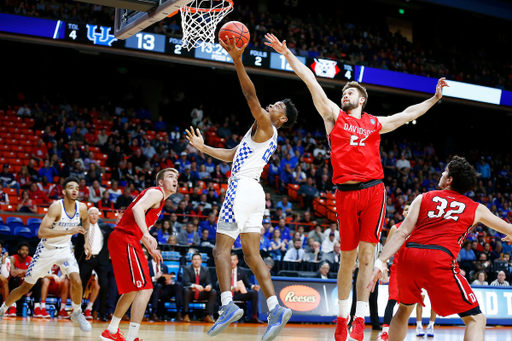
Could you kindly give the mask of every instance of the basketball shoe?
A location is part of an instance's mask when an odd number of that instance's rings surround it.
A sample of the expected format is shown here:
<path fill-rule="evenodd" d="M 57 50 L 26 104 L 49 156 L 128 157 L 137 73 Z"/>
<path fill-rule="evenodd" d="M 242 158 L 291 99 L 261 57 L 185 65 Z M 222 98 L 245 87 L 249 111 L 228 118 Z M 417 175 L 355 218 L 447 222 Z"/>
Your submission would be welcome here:
<path fill-rule="evenodd" d="M 352 325 L 352 330 L 350 334 L 350 339 L 356 341 L 363 341 L 364 339 L 365 320 L 361 317 L 357 317 L 353 320 Z"/>
<path fill-rule="evenodd" d="M 81 330 L 85 332 L 89 332 L 93 329 L 92 328 L 91 324 L 87 321 L 85 317 L 81 312 L 82 311 L 76 311 L 78 312 L 73 312 L 71 315 L 71 319 L 74 323 L 78 323 Z"/>
<path fill-rule="evenodd" d="M 123 333 L 119 331 L 119 328 L 115 334 L 110 333 L 110 332 L 107 327 L 100 336 L 100 339 L 104 341 L 124 341 L 126 340 Z"/>
<path fill-rule="evenodd" d="M 422 325 L 420 324 L 421 325 L 417 325 L 416 330 L 416 336 L 420 336 L 420 337 L 425 335 Z"/>
<path fill-rule="evenodd" d="M 385 332 L 380 333 L 380 334 L 377 339 L 377 341 L 387 341 L 389 340 L 389 336 L 387 331 Z"/>
<path fill-rule="evenodd" d="M 93 319 L 92 314 L 91 316 L 91 311 L 90 309 L 86 309 L 84 313 L 86 319 L 88 320 Z"/>
<path fill-rule="evenodd" d="M 12 306 L 8 309 L 6 316 L 12 317 L 16 317 L 17 316 L 17 312 L 16 307 Z"/>
<path fill-rule="evenodd" d="M 337 341 L 346 341 L 347 339 L 348 333 L 347 326 L 348 318 L 345 318 L 337 317 L 336 322 L 336 329 L 334 333 L 334 340 Z"/>
<path fill-rule="evenodd" d="M 430 325 L 430 323 L 427 328 L 427 337 L 434 337 L 434 325 Z"/>
<path fill-rule="evenodd" d="M 61 309 L 58 315 L 58 319 L 59 318 L 67 319 L 70 318 L 70 314 L 64 309 Z"/>
<path fill-rule="evenodd" d="M 42 316 L 42 311 L 40 307 L 36 307 L 33 312 L 33 317 L 36 318 L 41 318 Z"/>
<path fill-rule="evenodd" d="M 290 309 L 282 307 L 278 305 L 272 310 L 268 312 L 268 325 L 262 338 L 262 341 L 271 341 L 275 339 L 286 324 L 292 316 L 292 312 Z"/>
<path fill-rule="evenodd" d="M 211 337 L 215 336 L 219 334 L 229 326 L 229 324 L 240 319 L 243 315 L 243 310 L 238 307 L 232 300 L 226 305 L 221 307 L 219 311 L 219 317 L 217 320 L 207 333 L 207 335 Z"/>
<path fill-rule="evenodd" d="M 41 316 L 39 317 L 46 318 L 51 318 L 50 314 L 47 312 L 46 308 L 42 308 L 41 311 Z"/>

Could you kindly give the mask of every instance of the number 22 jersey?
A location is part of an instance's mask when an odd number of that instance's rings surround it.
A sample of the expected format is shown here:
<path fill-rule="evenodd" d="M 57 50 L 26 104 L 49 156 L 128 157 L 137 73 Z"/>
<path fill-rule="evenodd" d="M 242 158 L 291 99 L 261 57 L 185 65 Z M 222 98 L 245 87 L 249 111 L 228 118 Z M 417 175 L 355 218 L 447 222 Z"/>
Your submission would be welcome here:
<path fill-rule="evenodd" d="M 382 125 L 376 117 L 365 113 L 359 119 L 351 116 L 341 109 L 332 131 L 328 136 L 331 149 L 331 160 L 333 167 L 333 177 L 332 182 L 335 184 L 341 184 L 350 181 L 354 181 L 365 182 L 384 178 L 383 170 L 380 158 L 380 132 Z"/>
<path fill-rule="evenodd" d="M 415 243 L 425 245 L 434 245 L 441 246 L 449 250 L 454 258 L 457 258 L 463 243 L 474 222 L 476 210 L 479 204 L 465 196 L 451 190 L 438 190 L 422 194 L 422 199 L 421 206 L 416 225 L 406 243 Z"/>

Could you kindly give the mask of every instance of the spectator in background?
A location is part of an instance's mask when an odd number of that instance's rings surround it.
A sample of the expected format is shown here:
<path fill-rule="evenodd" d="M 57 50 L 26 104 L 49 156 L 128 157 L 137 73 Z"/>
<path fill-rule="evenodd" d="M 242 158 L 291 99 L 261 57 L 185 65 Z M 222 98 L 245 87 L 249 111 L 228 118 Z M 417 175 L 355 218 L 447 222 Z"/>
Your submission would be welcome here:
<path fill-rule="evenodd" d="M 265 194 L 265 209 L 269 209 L 269 210 L 274 208 L 274 206 L 273 202 L 271 198 L 271 194 L 267 192 Z"/>
<path fill-rule="evenodd" d="M 220 166 L 221 165 L 216 165 L 215 168 L 214 172 L 210 174 L 213 181 L 217 183 L 225 183 L 226 181 L 226 177 L 222 172 Z"/>
<path fill-rule="evenodd" d="M 19 212 L 26 213 L 37 213 L 37 206 L 36 201 L 32 199 L 31 200 L 30 195 L 28 190 L 23 190 L 22 193 L 20 201 L 17 207 L 17 211 Z"/>
<path fill-rule="evenodd" d="M 218 137 L 228 139 L 232 134 L 230 129 L 228 120 L 226 120 L 223 124 L 223 126 L 218 129 L 217 133 Z"/>
<path fill-rule="evenodd" d="M 506 279 L 506 275 L 504 271 L 499 271 L 497 277 L 497 279 L 490 283 L 492 284 L 489 285 L 494 286 L 510 286 L 510 284 L 504 279 Z"/>
<path fill-rule="evenodd" d="M 71 177 L 75 177 L 79 179 L 85 179 L 85 172 L 83 168 L 83 163 L 79 161 L 75 161 L 72 169 L 70 169 L 70 175 Z"/>
<path fill-rule="evenodd" d="M 321 251 L 325 254 L 330 252 L 333 251 L 334 247 L 335 239 L 335 233 L 333 232 L 331 232 L 328 237 L 327 239 L 326 237 L 322 243 Z"/>
<path fill-rule="evenodd" d="M 215 244 L 215 240 L 209 238 L 209 230 L 207 229 L 203 229 L 201 232 L 200 244 L 198 244 L 202 247 L 209 247 L 214 248 Z"/>
<path fill-rule="evenodd" d="M 31 199 L 33 200 L 34 204 L 38 205 L 45 204 L 50 202 L 50 200 L 43 191 L 40 190 L 37 184 L 38 183 L 33 182 L 30 186 L 29 192 L 30 198 Z"/>
<path fill-rule="evenodd" d="M 186 201 L 184 200 L 182 200 L 179 204 L 177 210 L 176 208 L 176 213 L 178 216 L 178 221 L 182 224 L 187 223 L 189 219 L 188 215 L 192 214 L 191 213 L 191 209 L 188 206 Z"/>
<path fill-rule="evenodd" d="M 195 186 L 197 180 L 191 173 L 191 167 L 190 165 L 186 165 L 179 176 L 178 180 L 180 188 L 181 187 L 183 187 L 190 188 Z"/>
<path fill-rule="evenodd" d="M 30 159 L 28 164 L 27 167 L 28 174 L 33 182 L 35 182 L 39 181 L 38 171 L 35 168 L 36 164 L 34 159 Z"/>
<path fill-rule="evenodd" d="M 180 173 L 184 171 L 185 167 L 185 166 L 190 165 L 190 161 L 187 158 L 187 152 L 183 151 L 180 155 L 180 159 L 177 160 L 174 164 L 175 167 Z"/>
<path fill-rule="evenodd" d="M 31 111 L 28 106 L 29 105 L 25 103 L 24 105 L 19 108 L 17 112 L 17 116 L 31 116 Z M 26 15 L 25 9 L 23 6 L 23 2 L 21 2 L 19 7 L 17 7 L 22 9 L 20 12 L 22 13 L 18 13 L 16 8 L 14 13 Z"/>
<path fill-rule="evenodd" d="M 204 322 L 211 323 L 215 323 L 211 316 L 213 313 L 214 305 L 217 295 L 216 289 L 212 289 L 212 283 L 208 268 L 201 266 L 202 258 L 199 253 L 195 253 L 192 257 L 192 264 L 183 268 L 183 289 L 184 306 L 183 313 L 184 315 L 183 322 L 190 322 L 189 311 L 189 304 L 193 299 L 200 300 L 208 300 L 206 307 L 206 317 L 204 318 Z"/>
<path fill-rule="evenodd" d="M 99 202 L 98 200 L 97 206 L 100 211 L 113 211 L 114 209 L 114 204 L 110 199 L 110 193 L 109 195 L 108 191 L 104 191 L 102 195 L 102 198 Z"/>
<path fill-rule="evenodd" d="M 3 167 L 2 171 L 0 174 L 0 182 L 4 188 L 15 188 L 17 192 L 17 194 L 19 194 L 20 186 L 20 181 L 17 182 L 15 176 L 11 173 L 9 171 L 9 164 L 4 164 Z M 21 168 L 22 170 L 23 168 L 26 175 L 25 179 L 24 177 L 24 182 L 27 181 L 26 184 L 29 184 L 30 180 L 27 170 L 25 166 L 22 166 Z M 18 173 L 19 180 L 23 179 L 20 175 L 21 173 L 21 169 L 19 175 Z"/>
<path fill-rule="evenodd" d="M 48 197 L 50 197 L 50 193 L 52 192 L 53 188 L 55 185 L 51 183 L 49 183 L 48 178 L 45 176 L 44 176 L 41 183 L 37 183 L 37 185 L 40 191 L 41 191 Z"/>
<path fill-rule="evenodd" d="M 263 226 L 261 230 L 260 243 L 260 250 L 269 251 L 270 249 L 270 242 L 266 234 L 267 231 L 265 227 Z"/>
<path fill-rule="evenodd" d="M 154 123 L 154 126 L 155 130 L 160 131 L 166 131 L 166 124 L 163 120 L 163 117 L 161 116 L 160 115 L 158 121 Z"/>
<path fill-rule="evenodd" d="M 131 191 L 130 188 L 126 187 L 124 190 L 124 191 L 123 195 L 119 196 L 117 199 L 115 207 L 118 209 L 124 210 L 132 203 L 133 199 L 131 195 Z"/>
<path fill-rule="evenodd" d="M 287 216 L 291 216 L 292 212 L 292 205 L 289 201 L 288 196 L 283 196 L 281 201 L 278 202 L 276 207 L 279 208 L 281 208 L 286 215 Z"/>
<path fill-rule="evenodd" d="M 283 259 L 283 261 L 294 262 L 300 262 L 303 260 L 304 254 L 305 253 L 301 246 L 302 246 L 302 242 L 299 237 L 298 239 L 293 239 L 293 248 L 289 249 L 286 253 Z"/>
<path fill-rule="evenodd" d="M 90 145 L 95 146 L 98 142 L 98 137 L 95 130 L 95 127 L 90 127 L 89 131 L 86 132 L 84 136 L 84 140 Z"/>
<path fill-rule="evenodd" d="M 337 227 L 337 223 L 333 222 L 334 223 L 330 223 L 329 227 L 323 232 L 323 236 L 324 240 L 329 237 L 330 234 L 333 233 L 335 234 L 335 240 L 337 241 L 341 240 L 340 239 L 339 231 Z"/>
<path fill-rule="evenodd" d="M 396 160 L 394 157 L 394 152 L 390 151 L 387 158 L 385 158 L 383 164 L 384 176 L 386 177 L 390 177 L 394 178 L 396 173 Z"/>
<path fill-rule="evenodd" d="M 404 151 L 401 155 L 401 157 L 396 163 L 396 168 L 398 172 L 402 175 L 408 175 L 409 172 L 411 168 L 411 165 L 409 161 L 407 160 L 406 159 L 406 158 Z"/>
<path fill-rule="evenodd" d="M 320 267 L 316 274 L 315 278 L 328 279 L 334 278 L 329 275 L 330 267 L 329 263 L 325 262 L 320 266 Z"/>
<path fill-rule="evenodd" d="M 279 190 L 280 188 L 280 193 L 283 194 L 287 192 L 288 184 L 293 184 L 294 182 L 293 173 L 291 169 L 290 164 L 286 163 L 280 174 L 280 185 Z"/>
<path fill-rule="evenodd" d="M 53 179 L 54 177 L 59 175 L 59 174 L 55 168 L 51 165 L 49 160 L 45 160 L 44 163 L 44 167 L 40 168 L 38 173 L 40 178 L 46 177 L 47 179 L 51 179 L 53 183 Z"/>
<path fill-rule="evenodd" d="M 94 181 L 92 186 L 89 187 L 89 201 L 95 203 L 93 204 L 97 204 L 102 198 L 105 191 L 105 188 L 100 186 L 100 184 L 98 180 Z"/>
<path fill-rule="evenodd" d="M 229 176 L 225 175 L 231 170 L 230 166 L 227 162 L 223 161 L 222 161 L 219 166 L 220 166 L 220 170 L 225 177 L 227 178 Z"/>
<path fill-rule="evenodd" d="M 88 155 L 84 160 L 84 168 L 88 171 L 90 170 L 90 166 L 94 164 L 95 168 L 95 171 L 98 166 L 97 162 L 94 157 L 94 152 L 90 151 L 88 154 Z"/>
<path fill-rule="evenodd" d="M 487 276 L 487 275 L 485 271 L 479 271 L 476 273 L 475 280 L 470 284 L 473 285 L 489 285 L 487 281 L 486 282 Z"/>
<path fill-rule="evenodd" d="M 117 199 L 118 197 L 122 195 L 122 191 L 119 189 L 118 185 L 118 181 L 114 180 L 111 183 L 111 188 L 107 191 L 109 194 L 109 198 L 115 205 L 117 201 Z"/>
<path fill-rule="evenodd" d="M 149 160 L 151 160 L 157 153 L 154 147 L 150 145 L 152 144 L 151 143 L 148 139 L 145 143 L 144 147 L 142 147 L 142 151 L 144 156 Z"/>
<path fill-rule="evenodd" d="M 289 240 L 291 240 L 290 230 L 288 226 L 286 226 L 286 219 L 284 218 L 280 218 L 279 221 L 278 226 L 275 227 L 275 229 L 279 229 L 281 233 L 281 237 L 287 244 Z"/>
<path fill-rule="evenodd" d="M 308 178 L 306 182 L 306 184 L 302 184 L 299 189 L 297 193 L 298 195 L 302 197 L 304 205 L 304 209 L 306 209 L 308 213 L 313 209 L 313 201 L 319 194 L 318 190 L 313 186 L 313 180 L 312 178 Z"/>
<path fill-rule="evenodd" d="M 97 137 L 97 145 L 99 146 L 103 146 L 108 140 L 109 136 L 107 133 L 106 128 L 102 128 L 100 132 Z"/>
<path fill-rule="evenodd" d="M 0 184 L 0 204 L 3 205 L 8 205 L 9 203 L 9 195 L 3 191 L 3 186 L 1 181 Z"/>
<path fill-rule="evenodd" d="M 311 232 L 309 232 L 308 237 L 309 238 L 314 238 L 315 242 L 322 244 L 324 240 L 324 238 L 321 225 L 317 224 Z"/>
<path fill-rule="evenodd" d="M 31 158 L 32 158 L 38 161 L 41 161 L 46 159 L 48 155 L 48 151 L 44 143 L 43 138 L 42 140 L 41 138 L 37 140 L 37 142 L 36 146 L 32 147 L 31 152 Z"/>
<path fill-rule="evenodd" d="M 192 222 L 188 222 L 190 223 L 187 223 L 186 229 L 182 230 L 178 238 L 178 244 L 181 245 L 195 246 L 199 246 L 200 242 L 200 238 L 197 232 L 194 231 L 194 225 Z"/>
<path fill-rule="evenodd" d="M 192 124 L 195 128 L 196 127 L 202 122 L 203 118 L 203 106 L 202 104 L 197 108 L 195 108 L 192 110 L 190 115 L 192 119 Z"/>
<path fill-rule="evenodd" d="M 276 260 L 280 261 L 282 258 L 283 253 L 286 252 L 286 247 L 287 242 L 282 240 L 281 237 L 281 231 L 278 229 L 274 229 L 273 233 L 272 238 L 270 241 L 270 247 L 269 252 L 273 259 Z"/>
<path fill-rule="evenodd" d="M 326 261 L 333 265 L 339 263 L 341 254 L 340 253 L 340 244 L 338 241 L 334 241 L 333 251 L 326 253 L 323 254 L 321 259 L 322 261 Z"/>
<path fill-rule="evenodd" d="M 480 172 L 480 176 L 484 181 L 488 181 L 491 177 L 491 170 L 489 165 L 485 160 L 483 156 L 482 156 L 480 161 L 476 166 L 476 170 L 479 174 Z"/>
<path fill-rule="evenodd" d="M 208 230 L 209 231 L 209 235 L 215 236 L 216 234 L 217 225 L 217 221 L 215 213 L 211 212 L 208 216 L 208 219 L 203 221 L 199 224 L 199 231 L 201 234 L 204 229 Z"/>
<path fill-rule="evenodd" d="M 58 183 L 53 187 L 49 197 L 50 199 L 59 200 L 57 199 L 62 199 L 64 198 L 63 189 L 63 183 L 65 179 L 64 177 L 60 177 Z"/>
<path fill-rule="evenodd" d="M 478 256 L 478 261 L 476 261 L 475 266 L 475 270 L 478 271 L 483 271 L 487 273 L 489 273 L 491 264 L 487 257 L 488 256 L 484 253 L 480 253 L 479 258 Z"/>
<path fill-rule="evenodd" d="M 464 243 L 462 248 L 459 254 L 460 260 L 460 267 L 469 273 L 472 269 L 473 271 L 475 266 L 476 260 L 476 256 L 472 249 L 471 248 L 471 241 L 467 240 Z"/>
<path fill-rule="evenodd" d="M 85 140 L 85 138 L 81 131 L 81 128 L 77 126 L 72 134 L 70 134 L 70 140 L 77 142 L 77 144 L 82 145 L 84 144 Z"/>
<path fill-rule="evenodd" d="M 294 179 L 294 183 L 297 184 L 301 184 L 306 183 L 307 179 L 306 173 L 302 171 L 302 167 L 301 165 L 297 165 L 297 166 L 293 172 L 292 175 Z"/>
<path fill-rule="evenodd" d="M 162 228 L 158 231 L 157 235 L 157 239 L 158 243 L 162 244 L 166 244 L 169 238 L 173 233 L 170 221 L 166 219 L 167 220 L 164 220 L 162 224 Z"/>

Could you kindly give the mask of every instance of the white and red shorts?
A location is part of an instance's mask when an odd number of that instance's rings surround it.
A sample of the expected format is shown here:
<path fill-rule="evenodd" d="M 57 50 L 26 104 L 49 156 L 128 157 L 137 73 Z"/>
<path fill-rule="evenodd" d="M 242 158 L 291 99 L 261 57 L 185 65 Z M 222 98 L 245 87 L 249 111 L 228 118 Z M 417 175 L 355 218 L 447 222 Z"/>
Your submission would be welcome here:
<path fill-rule="evenodd" d="M 145 257 L 139 240 L 134 236 L 118 229 L 114 229 L 109 238 L 108 243 L 109 252 L 111 256 L 114 273 L 119 294 L 121 295 L 128 292 L 152 289 L 153 287 L 149 273 L 148 263 Z"/>

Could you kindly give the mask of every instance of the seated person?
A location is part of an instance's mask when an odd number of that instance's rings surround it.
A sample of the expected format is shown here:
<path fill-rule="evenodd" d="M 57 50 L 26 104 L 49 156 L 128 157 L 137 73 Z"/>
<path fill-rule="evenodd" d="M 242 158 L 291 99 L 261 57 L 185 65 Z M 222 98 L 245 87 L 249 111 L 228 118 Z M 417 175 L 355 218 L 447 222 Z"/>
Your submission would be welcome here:
<path fill-rule="evenodd" d="M 470 284 L 473 285 L 489 285 L 487 281 L 486 282 L 487 276 L 486 272 L 482 271 L 478 271 L 475 277 L 475 280 Z"/>
<path fill-rule="evenodd" d="M 203 229 L 201 233 L 200 246 L 205 247 L 209 247 L 213 248 L 215 245 L 215 240 L 209 238 L 209 230 L 207 229 Z"/>
<path fill-rule="evenodd" d="M 294 262 L 301 262 L 304 256 L 304 249 L 301 248 L 302 244 L 302 243 L 299 237 L 298 239 L 294 239 L 293 248 L 289 249 L 286 253 L 283 259 L 283 261 Z"/>
<path fill-rule="evenodd" d="M 334 278 L 329 275 L 330 267 L 329 263 L 325 262 L 320 266 L 320 267 L 316 274 L 315 278 L 329 279 L 332 278 Z"/>
<path fill-rule="evenodd" d="M 190 322 L 189 311 L 189 303 L 193 300 L 207 300 L 206 309 L 206 315 L 204 318 L 204 322 L 210 323 L 214 323 L 213 317 L 212 317 L 214 306 L 217 296 L 216 290 L 212 288 L 212 284 L 209 269 L 201 265 L 202 261 L 202 257 L 199 253 L 195 253 L 192 257 L 192 264 L 183 268 L 183 298 L 184 302 L 183 313 L 184 314 L 183 321 L 186 322 Z"/>
<path fill-rule="evenodd" d="M 335 242 L 333 247 L 333 251 L 328 252 L 323 254 L 321 260 L 328 262 L 331 266 L 340 262 L 340 244 L 339 242 Z"/>
<path fill-rule="evenodd" d="M 47 312 L 45 308 L 46 299 L 48 294 L 54 295 L 61 298 L 61 308 L 57 317 L 65 319 L 70 318 L 70 314 L 65 309 L 67 300 L 69 296 L 69 280 L 66 275 L 59 276 L 60 274 L 60 267 L 54 263 L 47 276 L 42 279 L 41 288 L 41 306 L 34 309 L 34 317 L 38 317 L 49 318 L 50 316 Z"/>
<path fill-rule="evenodd" d="M 323 252 L 321 250 L 321 245 L 319 242 L 315 241 L 314 240 L 312 248 L 312 252 L 304 254 L 304 261 L 315 262 L 320 262 L 322 258 L 323 254 Z"/>
<path fill-rule="evenodd" d="M 231 265 L 232 269 L 231 280 L 231 290 L 233 293 L 233 301 L 251 301 L 252 313 L 252 319 L 248 322 L 257 323 L 263 323 L 258 317 L 258 293 L 261 286 L 250 283 L 245 271 L 238 267 L 239 259 L 237 254 L 231 252 Z"/>
<path fill-rule="evenodd" d="M 198 246 L 200 242 L 200 238 L 198 234 L 194 229 L 194 225 L 192 222 L 188 222 L 186 228 L 187 229 L 182 230 L 180 233 L 178 237 L 178 244 L 181 245 Z"/>
<path fill-rule="evenodd" d="M 164 276 L 169 275 L 168 266 L 162 263 L 158 266 L 154 260 L 150 258 L 147 250 L 144 250 L 145 257 L 148 261 L 149 268 L 149 272 L 154 288 L 150 299 L 151 309 L 149 319 L 156 322 L 162 321 L 157 315 L 158 311 L 158 304 L 159 300 L 163 303 L 170 300 L 174 296 L 177 310 L 176 319 L 178 322 L 183 320 L 181 315 L 182 305 L 182 296 L 183 288 L 182 284 L 176 281 L 176 276 Z M 156 248 L 157 252 L 160 253 L 160 249 Z"/>

